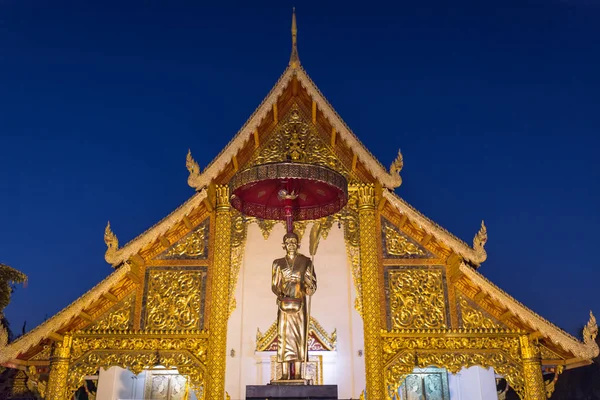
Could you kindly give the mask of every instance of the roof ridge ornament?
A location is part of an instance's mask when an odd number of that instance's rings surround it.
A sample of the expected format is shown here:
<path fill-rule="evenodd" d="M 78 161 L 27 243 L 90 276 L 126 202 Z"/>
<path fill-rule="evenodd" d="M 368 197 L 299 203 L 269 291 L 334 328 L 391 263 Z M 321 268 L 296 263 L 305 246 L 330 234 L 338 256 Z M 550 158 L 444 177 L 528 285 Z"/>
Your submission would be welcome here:
<path fill-rule="evenodd" d="M 583 340 L 586 345 L 590 346 L 597 356 L 598 354 L 598 346 L 595 341 L 598 334 L 598 327 L 595 316 L 593 314 L 590 310 L 590 318 L 588 322 L 583 329 Z"/>
<path fill-rule="evenodd" d="M 481 253 L 485 253 L 484 247 L 488 239 L 487 230 L 487 229 L 483 220 L 482 220 L 480 229 L 473 239 L 473 248 L 476 252 Z"/>
<path fill-rule="evenodd" d="M 201 175 L 200 168 L 199 164 L 195 161 L 191 154 L 191 149 L 189 149 L 186 158 L 186 168 L 188 169 L 189 173 L 188 181 L 188 185 L 197 190 L 201 190 L 201 184 L 199 183 L 201 179 Z"/>
<path fill-rule="evenodd" d="M 107 245 L 107 249 L 105 253 L 105 259 L 109 264 L 113 264 L 118 250 L 119 245 L 117 235 L 112 231 L 109 220 L 105 229 L 104 238 L 105 244 Z"/>
<path fill-rule="evenodd" d="M 398 188 L 401 184 L 402 180 L 400 176 L 400 172 L 402 171 L 404 165 L 403 156 L 400 149 L 399 148 L 398 153 L 398 154 L 396 158 L 392 163 L 389 169 L 389 174 L 392 175 L 397 175 L 400 179 L 400 183 L 398 184 Z"/>
<path fill-rule="evenodd" d="M 292 37 L 292 50 L 289 63 L 289 66 L 295 69 L 300 66 L 300 62 L 297 47 L 297 25 L 296 20 L 295 7 L 293 8 L 292 19 L 291 31 Z"/>

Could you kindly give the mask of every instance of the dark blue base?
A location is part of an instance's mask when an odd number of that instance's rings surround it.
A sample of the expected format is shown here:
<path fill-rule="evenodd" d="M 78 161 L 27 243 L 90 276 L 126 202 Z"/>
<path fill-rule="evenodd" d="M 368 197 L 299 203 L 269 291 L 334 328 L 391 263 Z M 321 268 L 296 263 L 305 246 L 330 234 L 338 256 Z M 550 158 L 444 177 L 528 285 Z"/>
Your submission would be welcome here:
<path fill-rule="evenodd" d="M 253 385 L 251 386 L 246 386 L 246 400 L 338 400 L 338 390 L 337 385 Z"/>

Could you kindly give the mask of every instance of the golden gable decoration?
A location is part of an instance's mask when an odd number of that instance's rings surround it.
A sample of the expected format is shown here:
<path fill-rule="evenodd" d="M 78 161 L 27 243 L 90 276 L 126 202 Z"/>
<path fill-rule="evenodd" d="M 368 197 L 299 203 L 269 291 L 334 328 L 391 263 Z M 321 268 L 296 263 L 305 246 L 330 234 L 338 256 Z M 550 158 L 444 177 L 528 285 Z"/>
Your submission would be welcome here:
<path fill-rule="evenodd" d="M 471 328 L 475 329 L 479 328 L 492 329 L 506 329 L 506 327 L 486 312 L 478 308 L 475 304 L 462 294 L 458 294 L 457 299 L 459 307 L 460 323 L 460 328 Z"/>
<path fill-rule="evenodd" d="M 208 259 L 209 220 L 209 218 L 203 222 L 194 230 L 172 245 L 158 256 L 157 259 L 169 260 L 170 259 L 176 260 L 195 259 Z"/>
<path fill-rule="evenodd" d="M 93 323 L 87 330 L 94 331 L 119 330 L 126 330 L 131 328 L 133 323 L 133 317 L 135 297 L 135 292 L 127 296 L 120 302 L 116 304 L 108 310 Z"/>
<path fill-rule="evenodd" d="M 384 258 L 435 258 L 429 251 L 409 237 L 409 236 L 403 233 L 384 217 L 381 218 L 383 253 Z"/>
<path fill-rule="evenodd" d="M 388 329 L 424 329 L 447 328 L 449 319 L 448 312 L 446 307 L 447 301 L 444 267 L 440 266 L 427 266 L 423 267 L 407 266 L 392 266 L 386 268 L 384 276 Z"/>
<path fill-rule="evenodd" d="M 144 317 L 144 329 L 155 330 L 172 330 L 176 331 L 204 329 L 204 312 L 206 285 L 206 267 L 196 266 L 198 267 L 148 267 L 146 274 L 146 280 L 144 292 L 144 301 L 142 313 Z"/>
<path fill-rule="evenodd" d="M 248 167 L 267 163 L 289 161 L 301 162 L 325 166 L 339 172 L 348 178 L 349 173 L 338 158 L 333 150 L 321 139 L 316 127 L 302 111 L 298 105 L 294 104 L 259 151 L 249 163 Z"/>

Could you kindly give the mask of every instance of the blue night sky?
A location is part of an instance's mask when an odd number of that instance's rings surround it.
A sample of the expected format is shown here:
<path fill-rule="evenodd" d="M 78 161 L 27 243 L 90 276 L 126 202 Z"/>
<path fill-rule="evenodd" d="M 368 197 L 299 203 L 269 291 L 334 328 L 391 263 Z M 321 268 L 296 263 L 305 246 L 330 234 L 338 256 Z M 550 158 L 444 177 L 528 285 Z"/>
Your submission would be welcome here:
<path fill-rule="evenodd" d="M 280 1 L 209 4 L 197 1 L 65 1 L 1 0 L 0 11 L 0 261 L 28 274 L 28 287 L 19 286 L 5 314 L 18 334 L 25 319 L 29 330 L 76 299 L 113 270 L 104 260 L 103 232 L 109 219 L 122 245 L 150 227 L 194 194 L 186 181 L 185 156 L 189 147 L 204 168 L 236 133 L 284 71 L 289 57 L 291 7 L 297 6 L 300 56 L 303 66 L 349 126 L 384 165 L 389 165 L 400 147 L 405 157 L 404 184 L 396 191 L 412 205 L 469 244 L 484 218 L 489 230 L 488 258 L 479 271 L 526 305 L 571 333 L 578 334 L 591 308 L 600 317 L 598 245 L 600 216 L 599 160 L 600 102 L 600 2 L 593 0 L 542 0 L 389 2 Z"/>

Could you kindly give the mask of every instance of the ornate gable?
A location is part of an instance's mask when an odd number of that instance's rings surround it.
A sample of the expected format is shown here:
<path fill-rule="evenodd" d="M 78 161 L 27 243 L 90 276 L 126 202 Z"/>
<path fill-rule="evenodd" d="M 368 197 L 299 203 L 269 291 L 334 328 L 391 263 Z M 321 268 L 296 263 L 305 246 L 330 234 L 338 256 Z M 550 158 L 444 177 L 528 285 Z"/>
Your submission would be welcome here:
<path fill-rule="evenodd" d="M 127 330 L 133 328 L 135 293 L 131 293 L 104 313 L 98 318 L 86 329 L 92 331 Z"/>
<path fill-rule="evenodd" d="M 273 130 L 264 143 L 250 160 L 247 166 L 252 166 L 274 162 L 293 161 L 320 165 L 328 167 L 342 173 L 347 179 L 351 178 L 349 169 L 343 163 L 328 143 L 323 139 L 316 124 L 312 122 L 302 109 L 299 101 L 294 101 L 287 112 Z"/>
<path fill-rule="evenodd" d="M 419 259 L 436 258 L 431 252 L 397 228 L 389 221 L 383 217 L 381 218 L 382 236 L 382 243 L 383 257 L 387 259 Z"/>
<path fill-rule="evenodd" d="M 207 219 L 192 231 L 186 235 L 181 239 L 169 247 L 155 258 L 157 259 L 162 260 L 204 260 L 208 258 L 208 254 L 209 220 Z"/>

